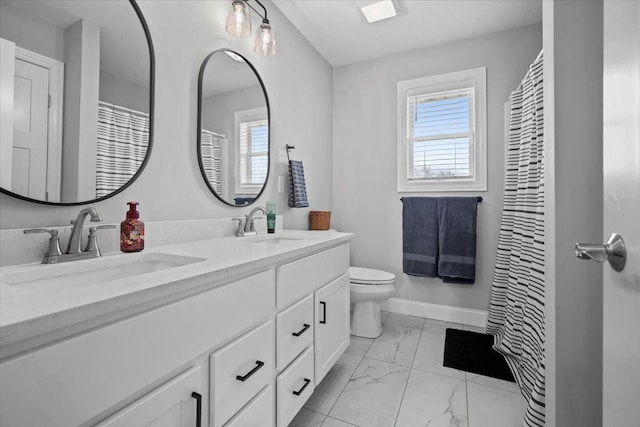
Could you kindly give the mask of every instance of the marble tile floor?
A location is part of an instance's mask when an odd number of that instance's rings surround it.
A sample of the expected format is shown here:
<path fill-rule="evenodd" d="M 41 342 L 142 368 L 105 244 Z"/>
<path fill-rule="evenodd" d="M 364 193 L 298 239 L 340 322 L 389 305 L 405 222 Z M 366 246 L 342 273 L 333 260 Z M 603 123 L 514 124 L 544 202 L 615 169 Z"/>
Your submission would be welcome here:
<path fill-rule="evenodd" d="M 403 427 L 416 426 L 442 427 L 446 426 L 467 427 L 521 427 L 525 408 L 524 400 L 515 384 L 442 366 L 446 328 L 457 328 L 483 332 L 478 328 L 386 312 L 382 312 L 383 332 L 377 339 L 365 339 L 352 336 L 350 346 L 336 364 L 316 388 L 313 394 L 288 427 Z"/>

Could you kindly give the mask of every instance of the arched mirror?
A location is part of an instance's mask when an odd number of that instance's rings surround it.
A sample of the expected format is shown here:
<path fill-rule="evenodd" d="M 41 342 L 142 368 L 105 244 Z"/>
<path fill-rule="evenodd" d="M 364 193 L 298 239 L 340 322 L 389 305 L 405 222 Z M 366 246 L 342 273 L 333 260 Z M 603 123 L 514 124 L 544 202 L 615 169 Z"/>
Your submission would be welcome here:
<path fill-rule="evenodd" d="M 198 118 L 198 155 L 201 172 L 209 188 L 218 199 L 230 206 L 246 206 L 252 204 L 262 192 L 266 184 L 269 172 L 270 146 L 270 117 L 268 97 L 261 78 L 251 63 L 239 53 L 226 49 L 222 49 L 213 52 L 205 59 L 201 67 L 199 77 Z"/>
<path fill-rule="evenodd" d="M 23 200 L 53 205 L 80 205 L 106 199 L 122 191 L 138 177 L 149 159 L 152 142 L 154 79 L 154 51 L 148 28 L 136 0 L 1 0 L 0 7 L 2 126 L 0 145 L 0 191 Z"/>

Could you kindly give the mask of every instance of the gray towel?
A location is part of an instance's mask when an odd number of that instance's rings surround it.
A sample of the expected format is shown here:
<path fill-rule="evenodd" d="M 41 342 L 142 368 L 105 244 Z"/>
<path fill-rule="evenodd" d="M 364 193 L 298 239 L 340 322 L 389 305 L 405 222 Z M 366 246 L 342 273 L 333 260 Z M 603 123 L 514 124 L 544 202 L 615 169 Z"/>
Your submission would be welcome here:
<path fill-rule="evenodd" d="M 438 231 L 438 198 L 414 197 L 403 197 L 403 272 L 410 275 L 426 277 L 437 277 Z"/>
<path fill-rule="evenodd" d="M 308 207 L 309 203 L 307 197 L 303 166 L 302 161 L 294 160 L 289 160 L 289 191 L 288 206 L 294 208 Z"/>
<path fill-rule="evenodd" d="M 439 249 L 438 264 L 438 275 L 444 282 L 474 284 L 475 278 L 476 232 L 477 197 L 443 197 L 438 199 L 438 245 Z"/>

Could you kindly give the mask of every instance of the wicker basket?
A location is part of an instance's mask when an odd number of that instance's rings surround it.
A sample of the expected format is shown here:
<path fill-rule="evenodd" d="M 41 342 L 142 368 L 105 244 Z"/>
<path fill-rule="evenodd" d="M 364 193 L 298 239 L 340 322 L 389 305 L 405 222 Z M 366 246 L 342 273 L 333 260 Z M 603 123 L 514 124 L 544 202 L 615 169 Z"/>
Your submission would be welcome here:
<path fill-rule="evenodd" d="M 309 217 L 310 219 L 310 230 L 329 230 L 330 226 L 330 221 L 331 211 L 310 211 Z"/>

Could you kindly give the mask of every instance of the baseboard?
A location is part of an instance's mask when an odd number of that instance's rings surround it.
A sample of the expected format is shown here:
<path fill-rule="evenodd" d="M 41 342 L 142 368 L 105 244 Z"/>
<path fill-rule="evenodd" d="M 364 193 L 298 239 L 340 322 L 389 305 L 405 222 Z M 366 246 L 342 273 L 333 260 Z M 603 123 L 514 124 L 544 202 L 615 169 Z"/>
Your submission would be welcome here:
<path fill-rule="evenodd" d="M 487 311 L 463 308 L 422 302 L 398 298 L 391 298 L 381 306 L 383 310 L 395 313 L 416 316 L 438 320 L 480 327 L 486 327 L 488 315 Z"/>

